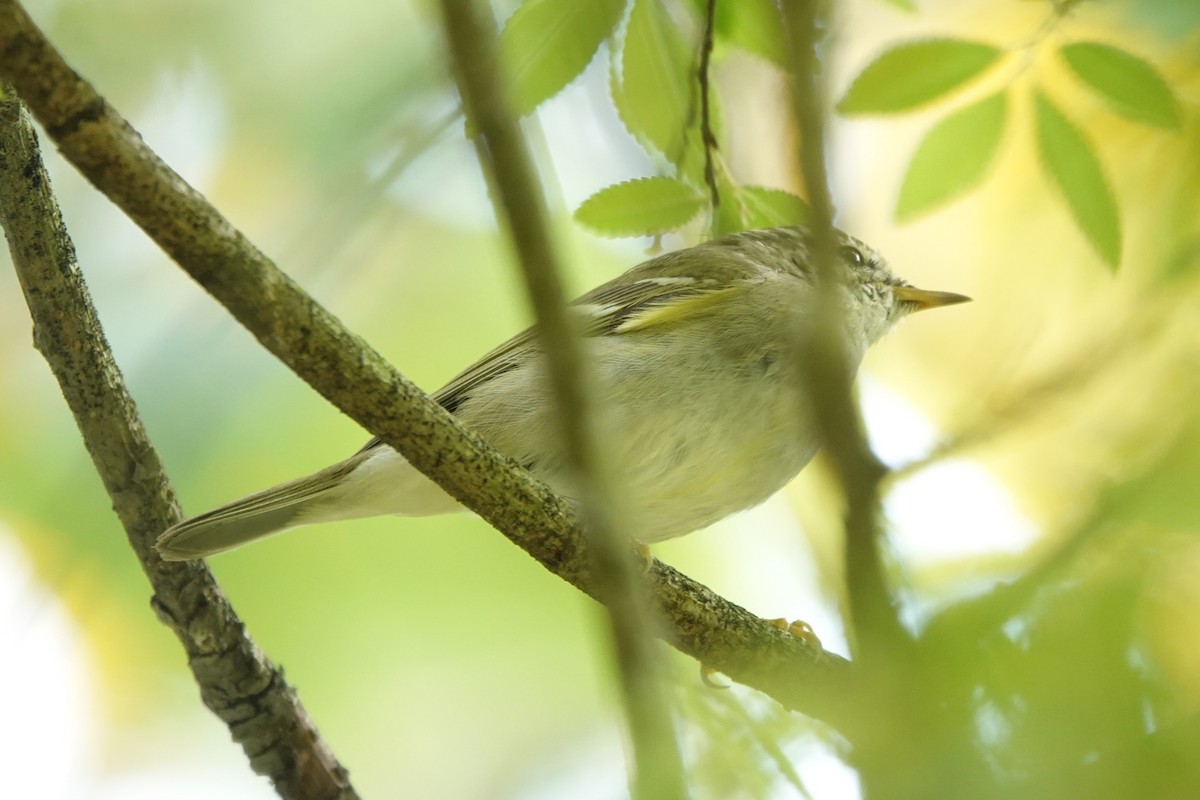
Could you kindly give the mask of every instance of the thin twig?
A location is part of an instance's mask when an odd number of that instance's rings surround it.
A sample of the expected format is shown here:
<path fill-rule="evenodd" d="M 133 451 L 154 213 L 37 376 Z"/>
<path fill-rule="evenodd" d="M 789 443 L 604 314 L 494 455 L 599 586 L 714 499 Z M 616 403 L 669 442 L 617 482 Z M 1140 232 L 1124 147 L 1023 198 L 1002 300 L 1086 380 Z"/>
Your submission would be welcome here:
<path fill-rule="evenodd" d="M 705 19 L 698 72 L 698 77 L 701 105 L 701 134 L 705 160 L 704 167 L 705 182 L 709 189 L 712 208 L 715 213 L 720 204 L 720 195 L 715 170 L 715 153 L 719 145 L 712 126 L 711 111 L 711 78 L 710 74 L 711 60 L 714 43 L 716 4 L 717 0 L 707 0 Z"/>
<path fill-rule="evenodd" d="M 535 313 L 540 344 L 545 357 L 572 480 L 592 552 L 591 566 L 600 599 L 608 606 L 632 747 L 633 796 L 649 800 L 685 797 L 682 768 L 656 648 L 650 635 L 650 616 L 631 543 L 621 534 L 620 510 L 595 430 L 595 395 L 584 367 L 583 336 L 568 313 L 567 298 L 561 283 L 558 261 L 546 221 L 548 214 L 529 150 L 510 107 L 499 58 L 498 33 L 490 14 L 481 12 L 477 0 L 442 0 L 443 20 L 463 102 L 486 147 L 479 148 L 516 246 Z"/>
<path fill-rule="evenodd" d="M 68 161 L 120 208 L 270 351 L 344 413 L 400 451 L 411 463 L 553 572 L 589 594 L 595 594 L 574 510 L 515 464 L 467 430 L 297 286 L 150 149 L 134 129 L 85 81 L 70 69 L 17 2 L 0 0 L 0 77 L 10 81 Z M 663 636 L 678 649 L 740 682 L 765 692 L 787 707 L 838 723 L 850 703 L 844 691 L 851 675 L 847 661 L 813 649 L 657 560 L 646 576 L 671 630 Z"/>
<path fill-rule="evenodd" d="M 160 530 L 180 520 L 179 505 L 105 339 L 41 161 L 33 125 L 7 87 L 0 87 L 0 213 L 12 259 L 33 319 L 35 344 L 48 362 L 75 417 L 86 446 L 154 592 L 152 603 L 160 618 L 180 638 L 205 704 L 227 724 L 234 739 L 242 745 L 255 771 L 269 778 L 282 798 L 348 800 L 357 797 L 349 779 L 287 682 L 244 631 L 243 625 L 202 563 L 165 563 L 154 552 L 153 543 Z"/>

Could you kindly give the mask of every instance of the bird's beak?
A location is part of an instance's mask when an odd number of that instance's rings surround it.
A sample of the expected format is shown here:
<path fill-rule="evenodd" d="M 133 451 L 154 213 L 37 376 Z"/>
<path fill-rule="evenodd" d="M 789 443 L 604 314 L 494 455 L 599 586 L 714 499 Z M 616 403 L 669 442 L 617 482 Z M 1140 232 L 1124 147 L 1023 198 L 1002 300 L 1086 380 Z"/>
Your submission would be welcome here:
<path fill-rule="evenodd" d="M 964 295 L 947 292 L 924 290 L 909 286 L 896 286 L 893 291 L 897 301 L 913 305 L 916 311 L 962 303 L 971 301 L 971 298 Z"/>

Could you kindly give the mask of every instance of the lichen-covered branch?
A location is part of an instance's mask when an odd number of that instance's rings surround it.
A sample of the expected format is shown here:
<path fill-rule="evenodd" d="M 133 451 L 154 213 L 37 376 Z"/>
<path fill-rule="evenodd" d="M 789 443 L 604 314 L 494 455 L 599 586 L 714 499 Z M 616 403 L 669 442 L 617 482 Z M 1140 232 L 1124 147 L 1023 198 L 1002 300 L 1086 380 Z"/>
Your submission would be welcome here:
<path fill-rule="evenodd" d="M 266 347 L 339 409 L 404 454 L 409 461 L 560 577 L 592 595 L 596 594 L 574 509 L 457 422 L 297 286 L 152 151 L 130 125 L 67 64 L 14 0 L 0 0 L 0 77 L 10 82 L 51 136 L 67 160 L 126 213 Z M 681 650 L 739 681 L 768 693 L 785 705 L 835 722 L 850 703 L 842 689 L 851 677 L 848 662 L 789 636 L 658 561 L 646 575 L 654 601 L 671 627 L 665 638 Z"/>
<path fill-rule="evenodd" d="M 152 545 L 160 530 L 180 520 L 177 501 L 104 336 L 43 167 L 32 123 L 7 87 L 0 87 L 0 216 L 15 268 L 33 319 L 35 344 L 48 362 L 75 417 L 86 446 L 152 587 L 155 612 L 181 641 L 206 706 L 228 725 L 234 739 L 242 745 L 255 771 L 271 779 L 281 797 L 298 800 L 351 800 L 357 797 L 343 769 L 308 716 L 293 688 L 246 634 L 242 624 L 208 571 L 201 563 L 166 563 L 156 555 Z"/>

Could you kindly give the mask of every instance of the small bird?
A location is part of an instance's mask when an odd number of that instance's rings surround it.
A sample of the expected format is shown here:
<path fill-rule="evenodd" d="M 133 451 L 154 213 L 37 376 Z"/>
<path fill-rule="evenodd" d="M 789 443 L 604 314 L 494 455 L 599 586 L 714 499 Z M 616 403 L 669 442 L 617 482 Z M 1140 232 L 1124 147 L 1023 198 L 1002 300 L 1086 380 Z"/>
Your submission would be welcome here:
<path fill-rule="evenodd" d="M 647 544 L 683 535 L 764 501 L 800 473 L 822 441 L 811 411 L 803 362 L 817 301 L 810 229 L 798 226 L 740 232 L 650 259 L 577 299 L 572 307 L 582 316 L 587 354 L 597 393 L 598 424 L 627 519 L 636 523 L 636 538 Z M 290 528 L 330 521 L 380 515 L 425 516 L 460 510 L 460 505 L 377 437 L 349 458 L 315 473 L 256 493 L 177 524 L 161 534 L 156 547 L 165 560 L 185 560 L 210 556 Z M 544 363 L 535 333 L 530 328 L 492 350 L 434 394 L 434 399 L 469 427 L 564 496 L 572 497 Z M 893 275 L 882 256 L 859 240 L 835 230 L 846 345 L 855 370 L 869 347 L 909 312 L 968 301 L 963 295 L 917 289 Z"/>

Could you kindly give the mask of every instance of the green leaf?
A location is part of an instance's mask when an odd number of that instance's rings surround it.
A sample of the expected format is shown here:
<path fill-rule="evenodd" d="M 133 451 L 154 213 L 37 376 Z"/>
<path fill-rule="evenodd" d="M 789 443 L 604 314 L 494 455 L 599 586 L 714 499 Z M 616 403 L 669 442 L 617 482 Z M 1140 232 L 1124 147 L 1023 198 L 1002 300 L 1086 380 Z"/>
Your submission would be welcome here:
<path fill-rule="evenodd" d="M 781 66 L 787 66 L 788 57 L 779 8 L 774 0 L 737 0 L 733 2 L 718 2 L 716 8 L 715 31 L 717 38 Z"/>
<path fill-rule="evenodd" d="M 501 35 L 501 55 L 513 87 L 515 110 L 523 116 L 560 91 L 578 76 L 593 58 L 600 45 L 612 32 L 621 18 L 625 0 L 526 0 L 507 20 Z"/>
<path fill-rule="evenodd" d="M 759 186 L 743 186 L 738 189 L 738 199 L 745 208 L 745 223 L 748 228 L 763 228 L 793 225 L 805 223 L 809 218 L 809 208 L 805 200 L 787 191 Z"/>
<path fill-rule="evenodd" d="M 623 122 L 638 140 L 652 147 L 674 164 L 681 164 L 685 154 L 686 135 L 693 111 L 700 106 L 692 101 L 692 92 L 695 85 L 692 48 L 682 35 L 678 27 L 657 0 L 634 0 L 622 47 L 619 85 L 614 92 L 614 99 Z"/>
<path fill-rule="evenodd" d="M 597 192 L 583 202 L 575 213 L 576 220 L 603 235 L 619 237 L 650 235 L 679 228 L 694 218 L 705 205 L 706 199 L 697 189 L 681 181 L 666 177 L 651 177 L 636 179 L 609 186 Z"/>
<path fill-rule="evenodd" d="M 954 39 L 936 39 L 915 41 L 899 45 L 884 52 L 864 69 L 854 80 L 836 109 L 843 114 L 891 113 L 909 110 L 943 96 L 979 75 L 998 61 L 1003 52 L 990 44 Z"/>
<path fill-rule="evenodd" d="M 1109 265 L 1115 269 L 1119 263 L 1121 247 L 1120 225 L 1115 201 L 1090 143 L 1042 92 L 1036 94 L 1036 121 L 1038 145 L 1043 167 L 1059 188 L 1079 227 Z"/>
<path fill-rule="evenodd" d="M 971 188 L 982 179 L 993 159 L 1001 139 L 1007 114 L 1007 101 L 1004 92 L 999 92 L 983 100 L 958 110 L 944 118 L 928 132 L 918 147 L 908 168 L 900 192 L 895 214 L 898 221 L 905 221 L 942 205 Z"/>
<path fill-rule="evenodd" d="M 913 12 L 917 11 L 916 0 L 882 0 L 884 3 L 908 12 Z"/>
<path fill-rule="evenodd" d="M 1180 128 L 1180 118 L 1176 99 L 1171 89 L 1151 64 L 1128 52 L 1109 45 L 1093 42 L 1082 42 L 1063 46 L 1060 52 L 1073 71 L 1112 106 L 1114 110 L 1130 119 L 1162 127 L 1176 129 Z"/>

